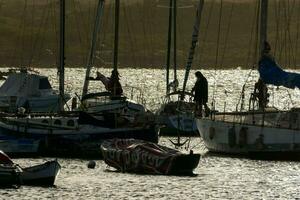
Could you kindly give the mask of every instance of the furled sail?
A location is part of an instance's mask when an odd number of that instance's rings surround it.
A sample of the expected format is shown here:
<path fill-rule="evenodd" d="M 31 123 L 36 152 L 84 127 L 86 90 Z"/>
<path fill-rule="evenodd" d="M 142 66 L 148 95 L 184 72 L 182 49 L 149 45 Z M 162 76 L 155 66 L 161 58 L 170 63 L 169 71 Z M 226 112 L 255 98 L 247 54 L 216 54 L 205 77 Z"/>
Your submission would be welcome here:
<path fill-rule="evenodd" d="M 277 86 L 283 86 L 289 88 L 293 88 L 297 87 L 300 88 L 300 74 L 296 73 L 287 72 L 281 69 L 279 65 L 269 56 L 263 56 L 259 63 L 259 67 L 258 72 L 259 70 L 260 78 L 267 84 L 271 84 Z"/>

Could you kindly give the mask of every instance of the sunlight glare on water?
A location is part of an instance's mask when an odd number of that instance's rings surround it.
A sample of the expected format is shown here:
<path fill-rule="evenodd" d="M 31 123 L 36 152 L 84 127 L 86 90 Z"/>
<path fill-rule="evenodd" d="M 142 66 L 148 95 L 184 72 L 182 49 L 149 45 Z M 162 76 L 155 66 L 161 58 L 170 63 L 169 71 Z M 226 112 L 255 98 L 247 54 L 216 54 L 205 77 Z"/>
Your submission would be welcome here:
<path fill-rule="evenodd" d="M 79 159 L 59 159 L 62 168 L 56 183 L 56 187 L 48 188 L 24 186 L 18 189 L 0 189 L 0 199 L 117 199 L 166 199 L 244 199 L 295 199 L 300 198 L 300 191 L 299 187 L 300 179 L 300 163 L 289 161 L 259 161 L 242 158 L 233 158 L 208 154 L 200 138 L 195 138 L 190 142 L 195 152 L 200 152 L 203 156 L 195 172 L 199 176 L 193 177 L 159 176 L 126 174 L 107 171 L 107 166 L 102 160 L 96 160 L 96 169 L 87 169 L 88 161 Z M 213 88 L 216 87 L 215 94 L 216 109 L 222 111 L 226 101 L 226 111 L 235 110 L 241 90 L 249 71 L 237 69 L 233 70 L 218 70 L 215 77 L 215 71 L 203 70 L 203 74 L 207 77 L 209 84 L 209 103 L 213 97 Z M 140 88 L 146 100 L 147 107 L 153 111 L 157 109 L 165 92 L 165 71 L 156 69 L 120 69 L 122 86 L 128 85 Z M 299 105 L 299 89 L 289 90 L 282 88 L 272 87 L 268 90 L 271 91 L 270 104 L 282 109 Z M 66 69 L 66 91 L 74 96 L 75 91 L 80 96 L 85 73 L 83 69 Z M 253 85 L 259 75 L 255 72 L 249 77 L 249 82 L 246 86 L 245 107 L 247 107 L 249 93 L 253 91 Z M 53 85 L 57 90 L 56 69 L 38 69 L 42 74 L 48 76 Z M 22 166 L 27 166 L 39 163 L 50 159 L 14 159 Z M 105 90 L 99 82 L 90 84 L 91 92 Z M 188 85 L 189 91 L 195 82 L 194 71 L 192 71 Z M 171 146 L 168 138 L 161 138 L 159 143 Z M 110 75 L 110 69 L 99 69 L 106 76 Z M 183 76 L 182 69 L 179 73 L 180 81 Z M 125 93 L 131 93 L 127 89 Z"/>

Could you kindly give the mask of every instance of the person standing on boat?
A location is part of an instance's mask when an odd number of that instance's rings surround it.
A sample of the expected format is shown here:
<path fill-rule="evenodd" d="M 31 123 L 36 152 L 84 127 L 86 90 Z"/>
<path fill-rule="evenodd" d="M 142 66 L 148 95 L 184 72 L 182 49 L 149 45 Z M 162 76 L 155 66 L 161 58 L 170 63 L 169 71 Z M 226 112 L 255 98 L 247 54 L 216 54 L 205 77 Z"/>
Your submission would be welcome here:
<path fill-rule="evenodd" d="M 260 110 L 265 110 L 266 106 L 267 108 L 269 94 L 268 93 L 268 89 L 266 85 L 263 81 L 263 80 L 259 78 L 259 80 L 255 83 L 254 92 L 254 97 L 258 102 L 258 106 Z"/>
<path fill-rule="evenodd" d="M 196 103 L 196 109 L 195 109 L 198 114 L 198 115 L 202 116 L 202 113 L 203 105 L 206 113 L 209 110 L 207 105 L 208 97 L 208 84 L 207 80 L 200 71 L 197 71 L 195 74 L 197 80 L 191 92 L 194 94 L 194 100 Z"/>
<path fill-rule="evenodd" d="M 114 96 L 121 96 L 123 94 L 123 90 L 121 84 L 119 80 L 119 74 L 117 70 L 112 70 L 111 76 L 109 77 L 105 77 L 104 75 L 99 72 L 97 72 L 97 78 L 95 79 L 101 80 L 101 81 L 104 85 L 107 91 L 111 92 L 113 95 Z"/>

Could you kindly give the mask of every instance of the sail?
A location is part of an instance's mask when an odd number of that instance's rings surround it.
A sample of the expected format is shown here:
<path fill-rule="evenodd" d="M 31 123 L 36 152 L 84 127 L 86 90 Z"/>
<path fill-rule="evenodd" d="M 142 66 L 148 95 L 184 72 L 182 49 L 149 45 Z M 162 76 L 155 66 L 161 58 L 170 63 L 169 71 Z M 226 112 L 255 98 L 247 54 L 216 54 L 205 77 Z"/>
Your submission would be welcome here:
<path fill-rule="evenodd" d="M 289 88 L 296 88 L 294 87 L 300 88 L 300 74 L 296 73 L 287 72 L 281 69 L 280 67 L 271 57 L 267 56 L 263 56 L 259 63 L 259 70 L 260 78 L 267 84 L 271 84 L 277 86 L 283 86 Z"/>

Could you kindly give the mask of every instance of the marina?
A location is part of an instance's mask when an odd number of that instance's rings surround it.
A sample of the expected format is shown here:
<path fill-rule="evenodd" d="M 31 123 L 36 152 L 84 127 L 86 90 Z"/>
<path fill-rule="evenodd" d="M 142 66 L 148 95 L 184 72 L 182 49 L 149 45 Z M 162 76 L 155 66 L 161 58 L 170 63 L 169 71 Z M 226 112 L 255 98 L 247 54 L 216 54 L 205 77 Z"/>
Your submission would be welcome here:
<path fill-rule="evenodd" d="M 179 0 L 136 1 L 108 0 L 73 1 L 63 0 L 44 0 L 39 3 L 29 0 L 21 3 L 23 10 L 13 51 L 0 51 L 0 61 L 5 54 L 7 58 L 1 65 L 0 76 L 0 199 L 203 199 L 298 199 L 300 195 L 298 187 L 300 163 L 300 75 L 297 62 L 298 56 L 299 15 L 295 10 L 300 8 L 300 2 L 259 0 L 236 1 L 226 0 L 195 0 L 186 2 Z M 0 24 L 4 25 L 3 32 L 8 31 L 6 17 L 10 15 L 5 8 L 19 3 L 0 0 L 0 7 L 4 12 L 0 19 Z M 241 9 L 248 10 L 244 18 Z M 7 32 L 4 38 L 13 38 Z M 43 14 L 36 18 L 39 9 Z"/>

